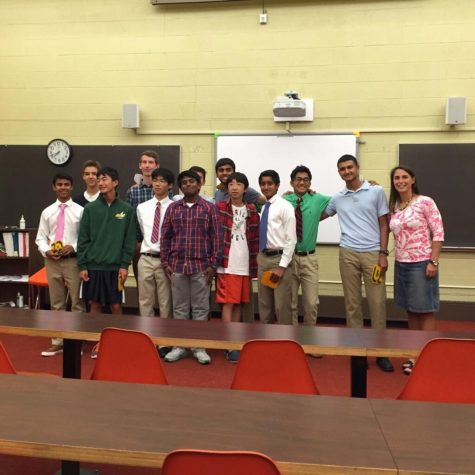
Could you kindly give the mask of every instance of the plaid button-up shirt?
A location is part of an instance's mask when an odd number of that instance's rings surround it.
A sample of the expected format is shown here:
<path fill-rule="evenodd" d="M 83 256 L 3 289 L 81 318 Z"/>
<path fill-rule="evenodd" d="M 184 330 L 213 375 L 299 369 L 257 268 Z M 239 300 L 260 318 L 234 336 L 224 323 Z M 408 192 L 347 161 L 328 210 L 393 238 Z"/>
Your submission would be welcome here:
<path fill-rule="evenodd" d="M 130 187 L 127 191 L 126 196 L 126 201 L 133 207 L 135 212 L 138 205 L 142 203 L 151 199 L 154 195 L 153 187 L 145 185 L 142 179 L 138 185 Z M 136 238 L 138 242 L 143 242 L 143 237 L 139 224 L 135 216 L 136 224 Z"/>
<path fill-rule="evenodd" d="M 190 207 L 184 199 L 173 203 L 168 208 L 162 225 L 160 246 L 162 267 L 169 267 L 176 273 L 190 275 L 203 272 L 209 267 L 216 269 L 221 260 L 223 244 L 223 238 L 219 220 L 219 214 L 216 206 L 199 196 L 197 202 Z"/>
<path fill-rule="evenodd" d="M 249 274 L 251 278 L 257 277 L 257 256 L 259 249 L 259 215 L 254 204 L 246 203 L 247 214 L 246 225 L 246 239 L 249 251 Z M 224 236 L 224 242 L 223 257 L 222 264 L 224 268 L 228 267 L 228 261 L 232 240 L 233 214 L 232 203 L 228 200 L 217 203 L 217 206 L 220 213 L 221 224 Z"/>

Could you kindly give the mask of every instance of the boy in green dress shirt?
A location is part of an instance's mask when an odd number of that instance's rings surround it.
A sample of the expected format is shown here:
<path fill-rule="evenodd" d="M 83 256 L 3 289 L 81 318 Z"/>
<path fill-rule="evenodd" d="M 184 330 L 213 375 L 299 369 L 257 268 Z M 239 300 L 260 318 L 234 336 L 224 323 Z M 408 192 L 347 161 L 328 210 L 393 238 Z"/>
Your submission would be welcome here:
<path fill-rule="evenodd" d="M 292 306 L 293 323 L 298 324 L 298 316 L 297 307 L 299 286 L 301 286 L 304 312 L 304 325 L 316 325 L 318 309 L 319 273 L 318 260 L 315 250 L 319 224 L 321 216 L 331 198 L 331 197 L 310 191 L 312 175 L 307 166 L 299 165 L 291 172 L 291 183 L 294 193 L 284 195 L 283 198 L 290 202 L 296 211 L 297 231 L 297 243 L 294 254 L 293 263 Z M 301 213 L 301 229 L 299 232 L 299 208 Z"/>

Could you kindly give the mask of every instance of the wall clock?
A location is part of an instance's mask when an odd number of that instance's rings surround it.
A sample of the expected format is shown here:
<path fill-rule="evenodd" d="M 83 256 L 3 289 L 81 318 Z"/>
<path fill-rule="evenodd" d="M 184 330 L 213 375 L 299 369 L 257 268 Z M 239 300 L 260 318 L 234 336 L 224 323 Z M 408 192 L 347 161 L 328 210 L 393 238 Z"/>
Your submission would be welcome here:
<path fill-rule="evenodd" d="M 68 163 L 72 156 L 72 152 L 71 147 L 65 140 L 61 139 L 54 139 L 48 143 L 46 150 L 46 154 L 48 159 L 53 165 L 60 166 L 64 165 Z"/>

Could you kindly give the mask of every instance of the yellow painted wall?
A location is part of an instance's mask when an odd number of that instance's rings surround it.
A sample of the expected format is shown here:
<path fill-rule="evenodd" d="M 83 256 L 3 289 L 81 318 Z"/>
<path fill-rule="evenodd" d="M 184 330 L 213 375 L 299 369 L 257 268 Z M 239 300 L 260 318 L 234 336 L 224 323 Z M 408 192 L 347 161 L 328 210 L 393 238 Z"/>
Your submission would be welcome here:
<path fill-rule="evenodd" d="M 54 137 L 65 137 L 71 144 L 177 144 L 182 146 L 182 167 L 199 164 L 212 171 L 214 159 L 213 132 L 282 132 L 285 125 L 273 123 L 271 105 L 276 96 L 291 88 L 299 91 L 302 97 L 315 98 L 315 122 L 292 125 L 292 130 L 309 132 L 361 130 L 360 160 L 363 174 L 389 187 L 388 170 L 397 163 L 398 143 L 474 142 L 475 17 L 473 0 L 414 0 L 266 1 L 269 24 L 259 25 L 260 1 L 250 1 L 153 7 L 148 0 L 1 0 L 0 5 L 0 144 L 45 144 Z M 442 299 L 475 301 L 474 255 L 468 253 L 444 254 L 441 266 Z M 322 294 L 341 295 L 335 247 L 320 249 Z M 453 130 L 444 125 L 446 96 L 468 96 L 468 123 Z M 121 128 L 121 104 L 136 103 L 141 107 L 141 126 L 138 134 Z"/>

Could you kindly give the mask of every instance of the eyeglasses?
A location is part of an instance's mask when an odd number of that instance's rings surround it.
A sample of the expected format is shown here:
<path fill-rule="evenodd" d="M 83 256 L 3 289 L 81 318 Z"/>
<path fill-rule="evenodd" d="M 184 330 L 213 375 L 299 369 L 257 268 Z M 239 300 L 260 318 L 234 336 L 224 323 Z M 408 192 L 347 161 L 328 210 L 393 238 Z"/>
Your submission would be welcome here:
<path fill-rule="evenodd" d="M 297 177 L 293 180 L 300 183 L 301 182 L 305 183 L 309 183 L 310 181 L 311 180 L 307 177 Z"/>
<path fill-rule="evenodd" d="M 157 182 L 162 184 L 166 184 L 168 183 L 167 180 L 163 179 L 154 179 L 153 182 L 157 183 Z"/>

